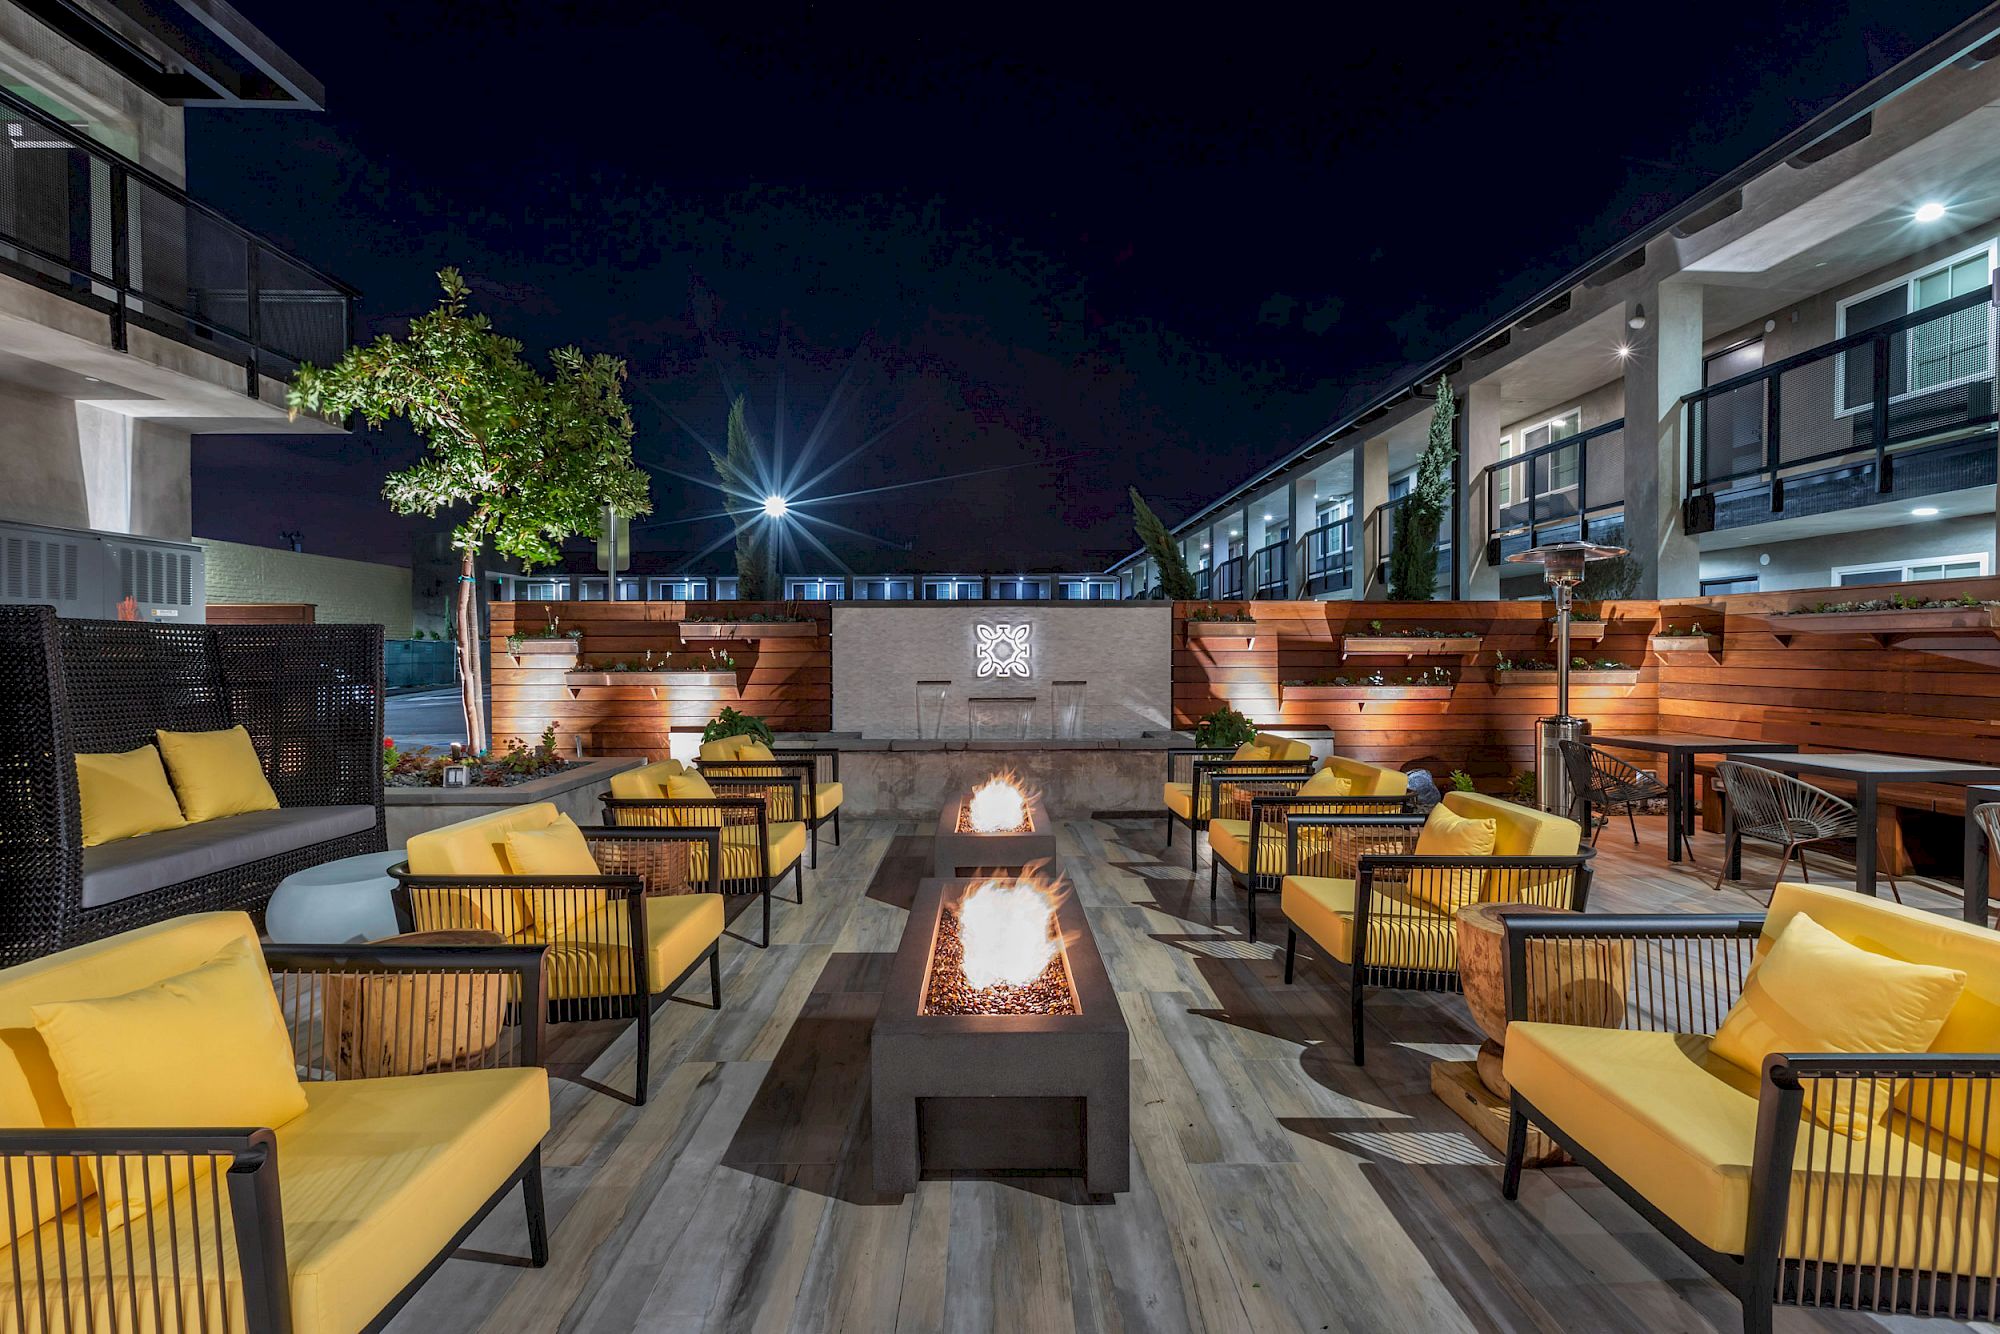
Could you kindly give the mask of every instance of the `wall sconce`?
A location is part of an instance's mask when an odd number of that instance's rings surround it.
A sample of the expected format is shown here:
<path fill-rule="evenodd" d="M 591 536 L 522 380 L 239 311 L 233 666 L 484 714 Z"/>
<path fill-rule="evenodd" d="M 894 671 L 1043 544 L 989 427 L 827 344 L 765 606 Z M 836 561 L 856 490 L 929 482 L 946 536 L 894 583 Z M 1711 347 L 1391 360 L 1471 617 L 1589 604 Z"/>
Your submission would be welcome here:
<path fill-rule="evenodd" d="M 1647 325 L 1647 316 L 1643 304 L 1635 305 L 1633 313 L 1628 320 L 1628 327 L 1633 330 L 1643 330 Z"/>

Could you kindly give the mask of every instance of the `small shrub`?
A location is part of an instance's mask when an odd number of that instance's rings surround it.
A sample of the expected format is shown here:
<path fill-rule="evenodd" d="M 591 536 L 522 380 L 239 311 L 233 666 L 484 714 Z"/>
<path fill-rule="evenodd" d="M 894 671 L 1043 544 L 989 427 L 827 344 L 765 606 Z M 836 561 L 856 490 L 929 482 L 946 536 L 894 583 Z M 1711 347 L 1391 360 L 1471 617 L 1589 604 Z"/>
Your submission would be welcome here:
<path fill-rule="evenodd" d="M 1228 706 L 1222 706 L 1201 719 L 1194 730 L 1195 744 L 1203 748 L 1234 748 L 1253 740 L 1256 734 L 1255 725 L 1243 714 Z"/>
<path fill-rule="evenodd" d="M 732 707 L 724 707 L 717 716 L 705 726 L 701 738 L 704 743 L 735 736 L 753 736 L 768 746 L 774 741 L 774 734 L 764 719 L 758 716 L 742 713 Z"/>

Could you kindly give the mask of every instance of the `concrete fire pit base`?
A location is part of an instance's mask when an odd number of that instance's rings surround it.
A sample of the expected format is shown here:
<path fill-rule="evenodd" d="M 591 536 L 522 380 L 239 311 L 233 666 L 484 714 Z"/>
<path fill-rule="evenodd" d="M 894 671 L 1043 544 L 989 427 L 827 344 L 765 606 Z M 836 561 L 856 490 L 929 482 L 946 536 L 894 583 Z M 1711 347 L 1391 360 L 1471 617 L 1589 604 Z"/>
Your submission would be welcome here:
<path fill-rule="evenodd" d="M 1055 829 L 1039 793 L 1028 796 L 1029 830 L 1013 833 L 961 833 L 958 829 L 959 814 L 967 798 L 962 795 L 946 803 L 937 820 L 934 847 L 934 872 L 940 878 L 971 876 L 983 872 L 1017 872 L 1038 860 L 1053 863 L 1056 853 Z"/>
<path fill-rule="evenodd" d="M 978 882 L 964 879 L 922 881 L 888 979 L 871 1041 L 874 1186 L 884 1194 L 913 1191 L 922 1173 L 958 1171 L 1082 1172 L 1087 1192 L 1107 1195 L 1129 1189 L 1129 1034 L 1075 892 L 1065 886 L 1057 911 L 1076 1014 L 947 1015 L 922 1012 L 942 911 Z"/>

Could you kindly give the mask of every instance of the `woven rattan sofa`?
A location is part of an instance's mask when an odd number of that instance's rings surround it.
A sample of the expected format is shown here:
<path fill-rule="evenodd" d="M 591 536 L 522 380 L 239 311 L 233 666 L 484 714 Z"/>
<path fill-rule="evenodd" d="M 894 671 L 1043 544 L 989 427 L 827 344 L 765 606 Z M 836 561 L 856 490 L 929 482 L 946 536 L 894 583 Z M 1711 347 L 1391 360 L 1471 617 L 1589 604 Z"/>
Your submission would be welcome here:
<path fill-rule="evenodd" d="M 258 918 L 277 882 L 298 869 L 385 847 L 381 761 L 383 678 L 381 627 L 366 625 L 172 625 L 60 619 L 46 606 L 0 606 L 0 923 L 0 963 L 14 963 L 184 913 L 236 909 Z M 211 731 L 239 725 L 247 729 L 281 809 L 245 814 L 84 848 L 74 755 L 128 751 L 153 742 L 156 730 Z"/>

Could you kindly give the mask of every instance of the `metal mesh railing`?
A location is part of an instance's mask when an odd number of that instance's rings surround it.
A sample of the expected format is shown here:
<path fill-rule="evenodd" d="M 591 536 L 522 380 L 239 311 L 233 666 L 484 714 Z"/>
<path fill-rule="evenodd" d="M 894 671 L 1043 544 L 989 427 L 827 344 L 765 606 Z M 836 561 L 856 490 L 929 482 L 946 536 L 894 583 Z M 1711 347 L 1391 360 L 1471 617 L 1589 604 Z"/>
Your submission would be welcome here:
<path fill-rule="evenodd" d="M 1288 542 L 1271 543 L 1250 554 L 1249 563 L 1252 596 L 1259 598 L 1284 598 L 1288 591 Z"/>
<path fill-rule="evenodd" d="M 1487 466 L 1483 475 L 1489 517 L 1489 550 L 1497 546 L 1506 552 L 1563 540 L 1599 540 L 1606 527 L 1622 517 L 1624 498 L 1624 421 L 1620 419 Z"/>
<path fill-rule="evenodd" d="M 1343 518 L 1308 531 L 1304 536 L 1305 590 L 1308 595 L 1351 589 L 1353 567 L 1350 519 Z"/>

